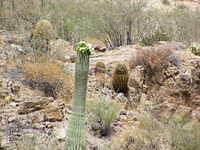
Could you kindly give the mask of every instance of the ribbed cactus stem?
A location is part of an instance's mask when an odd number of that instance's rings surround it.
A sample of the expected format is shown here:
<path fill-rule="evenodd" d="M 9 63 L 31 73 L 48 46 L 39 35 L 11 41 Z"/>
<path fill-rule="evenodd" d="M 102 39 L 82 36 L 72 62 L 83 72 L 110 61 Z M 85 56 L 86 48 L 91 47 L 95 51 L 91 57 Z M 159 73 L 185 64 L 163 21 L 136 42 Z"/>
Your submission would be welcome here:
<path fill-rule="evenodd" d="M 85 129 L 85 103 L 86 99 L 87 83 L 88 79 L 89 63 L 89 57 L 90 53 L 85 53 L 78 51 L 77 50 L 77 54 L 78 56 L 76 60 L 75 79 L 75 90 L 74 99 L 72 107 L 72 111 L 71 115 L 69 119 L 69 124 L 67 132 L 67 142 L 65 148 L 67 150 L 86 150 L 86 146 Z"/>

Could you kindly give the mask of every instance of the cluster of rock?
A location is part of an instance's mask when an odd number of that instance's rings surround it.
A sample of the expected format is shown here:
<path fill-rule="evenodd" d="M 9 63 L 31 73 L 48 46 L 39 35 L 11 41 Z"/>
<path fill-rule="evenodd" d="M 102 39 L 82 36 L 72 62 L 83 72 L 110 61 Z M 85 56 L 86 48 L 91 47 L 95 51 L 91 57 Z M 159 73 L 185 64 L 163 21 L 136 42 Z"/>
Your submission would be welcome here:
<path fill-rule="evenodd" d="M 50 134 L 55 135 L 57 139 L 65 137 L 65 132 L 60 133 L 60 130 L 64 130 L 66 127 L 66 120 L 68 120 L 68 115 L 66 115 L 70 113 L 70 106 L 66 104 L 63 100 L 58 100 L 60 99 L 55 100 L 51 97 L 46 97 L 38 96 L 38 94 L 26 87 L 20 83 L 9 79 L 6 79 L 1 76 L 0 81 L 0 123 L 1 129 L 0 133 L 2 133 L 0 144 L 3 147 L 8 147 L 15 143 L 22 135 L 30 134 L 35 135 L 33 134 L 38 134 L 45 135 Z M 57 127 L 60 127 L 60 129 L 57 133 Z"/>

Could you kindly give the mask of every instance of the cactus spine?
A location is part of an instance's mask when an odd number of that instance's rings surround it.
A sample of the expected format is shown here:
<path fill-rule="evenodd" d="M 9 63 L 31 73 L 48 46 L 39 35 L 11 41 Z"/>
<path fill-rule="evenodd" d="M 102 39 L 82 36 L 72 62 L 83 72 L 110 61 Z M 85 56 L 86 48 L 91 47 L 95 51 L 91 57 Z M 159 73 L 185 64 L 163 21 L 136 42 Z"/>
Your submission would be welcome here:
<path fill-rule="evenodd" d="M 72 111 L 71 115 L 69 119 L 69 124 L 67 132 L 67 138 L 66 147 L 65 145 L 66 150 L 85 150 L 86 148 L 85 128 L 85 106 L 86 94 L 88 77 L 89 65 L 89 55 L 91 54 L 91 50 L 92 50 L 91 46 L 87 44 L 84 42 L 80 42 L 76 45 L 76 49 L 78 57 L 76 61 L 75 80 L 75 92 L 74 99 L 72 107 Z"/>
<path fill-rule="evenodd" d="M 117 64 L 117 65 L 114 72 L 113 76 L 113 80 L 112 85 L 113 83 L 113 90 L 114 88 L 115 92 L 119 92 L 117 93 L 121 92 L 125 94 L 126 95 L 128 91 L 128 84 L 127 86 L 129 76 L 128 74 L 128 70 L 125 64 Z"/>

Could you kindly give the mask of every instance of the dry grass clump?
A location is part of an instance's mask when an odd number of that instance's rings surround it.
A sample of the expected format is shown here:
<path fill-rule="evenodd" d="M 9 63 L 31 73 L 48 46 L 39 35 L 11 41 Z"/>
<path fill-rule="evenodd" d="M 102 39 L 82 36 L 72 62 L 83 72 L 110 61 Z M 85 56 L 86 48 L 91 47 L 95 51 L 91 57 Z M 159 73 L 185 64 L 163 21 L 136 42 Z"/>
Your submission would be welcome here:
<path fill-rule="evenodd" d="M 50 82 L 54 82 L 55 80 L 60 78 L 63 77 L 63 73 L 61 69 L 62 65 L 54 62 L 38 62 L 34 63 L 30 62 L 25 64 L 23 68 L 25 68 L 23 69 L 27 72 L 26 77 L 26 79 L 31 80 L 46 81 Z"/>
<path fill-rule="evenodd" d="M 40 91 L 44 92 L 45 96 L 50 96 L 56 98 L 60 96 L 63 97 L 68 100 L 71 98 L 72 93 L 71 93 L 73 77 L 69 72 L 69 74 L 65 74 L 63 71 L 63 65 L 53 60 L 49 59 L 41 58 L 43 59 L 40 59 L 36 62 L 30 62 L 30 61 L 25 63 L 22 68 L 25 72 L 25 78 L 26 82 L 31 88 L 40 90 Z"/>
<path fill-rule="evenodd" d="M 130 68 L 134 69 L 137 66 L 141 66 L 144 68 L 145 80 L 146 81 L 147 81 L 159 84 L 160 83 L 159 78 L 161 77 L 161 73 L 168 67 L 169 61 L 169 57 L 172 53 L 172 51 L 168 49 L 157 48 L 151 47 L 146 47 L 148 48 L 144 48 L 137 51 L 136 57 L 132 57 L 134 58 L 130 61 Z"/>

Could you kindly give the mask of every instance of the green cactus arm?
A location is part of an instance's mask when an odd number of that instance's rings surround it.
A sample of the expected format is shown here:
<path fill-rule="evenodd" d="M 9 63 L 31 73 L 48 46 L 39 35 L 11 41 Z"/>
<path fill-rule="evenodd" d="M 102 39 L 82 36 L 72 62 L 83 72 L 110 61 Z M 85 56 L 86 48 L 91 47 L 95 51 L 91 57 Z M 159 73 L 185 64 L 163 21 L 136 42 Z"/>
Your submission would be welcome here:
<path fill-rule="evenodd" d="M 84 42 L 79 42 L 77 48 L 76 47 L 78 57 L 76 61 L 75 78 L 75 91 L 73 103 L 72 108 L 72 112 L 69 119 L 69 124 L 67 132 L 67 138 L 66 147 L 65 145 L 66 150 L 85 150 L 86 148 L 85 128 L 85 105 L 87 86 L 88 77 L 89 65 L 89 56 L 91 53 L 92 48 L 89 46 Z"/>

